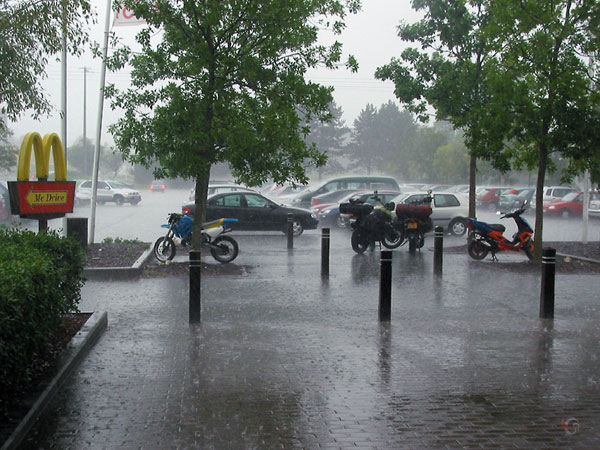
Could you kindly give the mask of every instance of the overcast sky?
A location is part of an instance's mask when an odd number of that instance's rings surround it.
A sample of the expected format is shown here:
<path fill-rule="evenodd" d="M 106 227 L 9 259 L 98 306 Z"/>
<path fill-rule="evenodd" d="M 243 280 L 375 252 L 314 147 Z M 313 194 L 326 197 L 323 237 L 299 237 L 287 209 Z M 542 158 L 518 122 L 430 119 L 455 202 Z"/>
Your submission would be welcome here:
<path fill-rule="evenodd" d="M 363 8 L 359 15 L 348 17 L 347 28 L 340 39 L 344 45 L 344 52 L 356 56 L 360 66 L 358 73 L 352 73 L 344 69 L 333 71 L 325 70 L 311 71 L 309 75 L 312 80 L 324 85 L 335 86 L 334 99 L 342 109 L 346 125 L 351 126 L 362 109 L 369 103 L 378 107 L 390 100 L 395 100 L 392 83 L 379 81 L 374 78 L 376 68 L 389 62 L 391 58 L 400 54 L 403 44 L 397 36 L 397 26 L 401 21 L 414 22 L 418 17 L 410 5 L 410 0 L 363 0 Z M 88 101 L 85 111 L 87 137 L 93 140 L 96 136 L 101 62 L 91 57 L 88 52 L 80 58 L 69 57 L 67 63 L 67 128 L 68 146 L 83 135 L 84 111 L 84 92 Z M 48 79 L 43 83 L 49 98 L 56 110 L 51 116 L 38 122 L 33 121 L 27 113 L 16 123 L 10 124 L 19 143 L 23 135 L 30 131 L 36 131 L 43 135 L 49 131 L 61 134 L 60 109 L 60 64 L 53 61 L 48 68 Z M 91 39 L 102 43 L 106 0 L 91 0 L 98 12 L 98 22 L 91 30 Z M 110 106 L 105 101 L 103 127 L 103 144 L 112 145 L 112 139 L 106 131 L 107 126 L 118 119 L 118 114 L 110 110 Z M 112 82 L 122 87 L 127 85 L 129 78 L 127 72 L 107 73 L 107 82 Z M 139 27 L 116 27 L 112 30 L 125 39 L 132 41 Z M 88 71 L 84 89 L 84 66 Z"/>

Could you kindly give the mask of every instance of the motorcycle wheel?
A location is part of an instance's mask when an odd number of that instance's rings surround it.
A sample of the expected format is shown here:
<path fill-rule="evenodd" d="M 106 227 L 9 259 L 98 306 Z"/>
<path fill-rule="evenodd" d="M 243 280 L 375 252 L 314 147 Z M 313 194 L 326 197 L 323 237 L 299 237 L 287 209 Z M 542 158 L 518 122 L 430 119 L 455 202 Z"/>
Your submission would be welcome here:
<path fill-rule="evenodd" d="M 404 241 L 404 237 L 401 232 L 393 229 L 388 232 L 382 241 L 383 246 L 389 249 L 394 249 L 399 247 Z"/>
<path fill-rule="evenodd" d="M 211 253 L 214 258 L 219 262 L 224 263 L 228 263 L 234 260 L 237 256 L 239 251 L 237 242 L 232 238 L 228 236 L 218 236 L 213 242 L 214 245 L 218 246 L 218 249 L 212 248 L 211 246 Z"/>
<path fill-rule="evenodd" d="M 369 240 L 367 234 L 359 228 L 353 231 L 351 238 L 351 244 L 353 249 L 356 253 L 361 254 L 365 252 L 369 246 Z"/>
<path fill-rule="evenodd" d="M 425 240 L 424 242 L 425 237 L 423 233 L 418 234 L 417 247 L 419 249 L 421 249 L 424 245 Z"/>
<path fill-rule="evenodd" d="M 417 242 L 418 238 L 416 234 L 412 233 L 408 236 L 409 248 L 409 253 L 415 253 L 417 248 Z"/>
<path fill-rule="evenodd" d="M 483 244 L 478 240 L 471 240 L 468 245 L 468 253 L 473 259 L 478 260 L 482 260 L 486 257 L 489 252 L 489 248 Z"/>
<path fill-rule="evenodd" d="M 175 244 L 171 238 L 159 237 L 154 245 L 153 251 L 155 256 L 158 261 L 163 263 L 169 261 L 173 259 L 176 253 L 176 248 Z"/>

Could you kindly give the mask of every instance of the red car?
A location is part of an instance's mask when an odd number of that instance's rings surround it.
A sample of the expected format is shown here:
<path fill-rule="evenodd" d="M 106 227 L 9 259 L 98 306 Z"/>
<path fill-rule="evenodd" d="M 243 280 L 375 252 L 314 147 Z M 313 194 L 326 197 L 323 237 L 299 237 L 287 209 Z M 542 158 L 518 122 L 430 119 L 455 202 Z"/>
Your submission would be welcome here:
<path fill-rule="evenodd" d="M 543 208 L 546 215 L 559 215 L 564 218 L 567 218 L 573 216 L 582 216 L 583 210 L 583 192 L 573 192 L 564 196 L 562 199 L 544 204 Z M 589 197 L 589 201 L 600 199 L 600 193 L 596 192 L 590 192 Z"/>
<path fill-rule="evenodd" d="M 150 190 L 154 192 L 164 192 L 166 189 L 166 185 L 164 181 L 160 180 L 156 180 L 152 182 L 150 186 Z"/>

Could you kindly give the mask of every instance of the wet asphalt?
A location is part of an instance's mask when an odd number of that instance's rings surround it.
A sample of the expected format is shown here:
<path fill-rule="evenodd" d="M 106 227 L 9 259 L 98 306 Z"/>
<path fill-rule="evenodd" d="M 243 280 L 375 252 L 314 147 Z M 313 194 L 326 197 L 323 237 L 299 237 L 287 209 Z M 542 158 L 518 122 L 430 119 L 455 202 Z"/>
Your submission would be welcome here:
<path fill-rule="evenodd" d="M 294 250 L 287 250 L 285 235 L 234 234 L 241 247 L 235 269 L 202 277 L 202 323 L 188 324 L 188 278 L 142 278 L 120 281 L 87 281 L 80 309 L 108 311 L 109 329 L 74 373 L 24 443 L 26 448 L 221 449 L 325 448 L 330 449 L 477 448 L 596 448 L 600 440 L 600 331 L 599 276 L 583 274 L 557 274 L 555 320 L 539 319 L 541 274 L 498 270 L 497 264 L 525 259 L 524 255 L 501 254 L 499 263 L 472 261 L 466 254 L 444 253 L 443 276 L 433 274 L 433 239 L 415 256 L 402 247 L 393 254 L 391 322 L 379 322 L 379 249 L 358 256 L 351 250 L 348 233 L 333 232 L 329 278 L 321 277 L 320 231 L 311 231 L 294 240 Z M 445 246 L 464 244 L 464 238 L 446 238 Z M 218 264 L 207 255 L 205 262 Z"/>

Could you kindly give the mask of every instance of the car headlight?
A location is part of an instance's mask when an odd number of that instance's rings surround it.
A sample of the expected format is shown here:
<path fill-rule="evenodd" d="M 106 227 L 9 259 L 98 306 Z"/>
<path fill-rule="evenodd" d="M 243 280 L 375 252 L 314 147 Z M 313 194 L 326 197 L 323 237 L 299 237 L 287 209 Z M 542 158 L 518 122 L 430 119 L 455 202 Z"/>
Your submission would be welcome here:
<path fill-rule="evenodd" d="M 317 216 L 313 213 L 311 213 L 311 218 L 316 219 L 314 220 L 318 220 Z"/>

